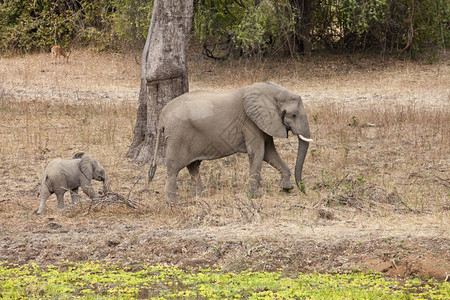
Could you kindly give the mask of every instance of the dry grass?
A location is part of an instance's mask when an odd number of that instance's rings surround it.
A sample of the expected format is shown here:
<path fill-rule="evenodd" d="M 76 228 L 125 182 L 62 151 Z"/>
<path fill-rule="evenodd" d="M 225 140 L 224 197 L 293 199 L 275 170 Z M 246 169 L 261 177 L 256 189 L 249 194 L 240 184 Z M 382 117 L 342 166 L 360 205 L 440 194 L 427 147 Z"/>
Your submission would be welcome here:
<path fill-rule="evenodd" d="M 223 89 L 241 86 L 257 81 L 271 80 L 301 94 L 307 107 L 314 142 L 307 157 L 304 172 L 307 194 L 282 192 L 278 186 L 279 174 L 266 164 L 262 172 L 265 196 L 252 200 L 247 197 L 248 159 L 244 154 L 202 163 L 201 172 L 206 189 L 204 197 L 191 197 L 188 171 L 182 170 L 178 189 L 184 205 L 177 207 L 166 206 L 163 194 L 165 171 L 160 165 L 153 182 L 147 184 L 148 165 L 140 166 L 125 158 L 133 133 L 139 88 L 139 67 L 132 56 L 93 53 L 84 51 L 71 54 L 70 63 L 50 64 L 48 54 L 0 60 L 0 178 L 0 259 L 13 263 L 57 264 L 63 261 L 101 261 L 133 266 L 143 263 L 188 266 L 220 265 L 229 269 L 284 270 L 293 274 L 300 272 L 324 272 L 360 269 L 381 271 L 391 275 L 420 275 L 444 280 L 448 274 L 450 213 L 449 108 L 450 67 L 446 63 L 427 65 L 395 61 L 382 64 L 373 59 L 355 59 L 332 57 L 315 57 L 298 60 L 216 62 L 193 57 L 190 64 L 190 89 Z M 55 157 L 69 158 L 78 151 L 87 152 L 104 166 L 109 176 L 112 192 L 97 202 L 91 202 L 84 194 L 80 204 L 72 205 L 63 213 L 57 212 L 55 196 L 49 199 L 45 216 L 34 215 L 39 203 L 37 192 L 45 165 Z M 282 156 L 293 169 L 297 146 L 296 138 L 275 140 Z M 128 197 L 136 208 L 126 205 Z"/>
<path fill-rule="evenodd" d="M 159 166 L 154 182 L 146 183 L 147 166 L 137 165 L 125 158 L 132 136 L 139 85 L 139 67 L 133 57 L 107 54 L 101 55 L 85 51 L 72 54 L 69 64 L 51 64 L 47 54 L 0 60 L 3 68 L 0 77 L 4 90 L 0 105 L 0 154 L 1 160 L 0 201 L 21 204 L 19 209 L 29 216 L 38 205 L 36 194 L 43 170 L 48 161 L 56 157 L 68 158 L 78 151 L 87 152 L 103 164 L 109 176 L 112 190 L 141 204 L 138 209 L 113 206 L 93 213 L 122 215 L 149 218 L 156 224 L 176 224 L 181 227 L 205 225 L 223 225 L 246 222 L 316 222 L 321 219 L 338 220 L 393 217 L 398 214 L 429 215 L 448 224 L 450 177 L 449 169 L 450 113 L 448 102 L 449 67 L 445 64 L 425 66 L 407 62 L 392 62 L 384 64 L 361 59 L 355 63 L 347 59 L 328 57 L 310 58 L 299 61 L 239 61 L 217 62 L 201 59 L 190 64 L 191 88 L 225 89 L 265 80 L 277 82 L 303 95 L 308 110 L 314 140 L 304 168 L 307 196 L 295 191 L 289 195 L 281 192 L 278 186 L 279 174 L 267 165 L 263 169 L 265 195 L 260 199 L 250 200 L 247 196 L 248 161 L 244 154 L 202 164 L 201 171 L 206 189 L 205 197 L 194 198 L 190 195 L 188 172 L 182 171 L 178 190 L 187 205 L 171 208 L 165 205 L 163 194 L 164 168 Z M 296 153 L 296 139 L 276 140 L 283 158 L 293 167 Z M 56 202 L 52 197 L 48 204 L 50 213 L 56 213 Z M 13 207 L 3 204 L 3 213 Z"/>

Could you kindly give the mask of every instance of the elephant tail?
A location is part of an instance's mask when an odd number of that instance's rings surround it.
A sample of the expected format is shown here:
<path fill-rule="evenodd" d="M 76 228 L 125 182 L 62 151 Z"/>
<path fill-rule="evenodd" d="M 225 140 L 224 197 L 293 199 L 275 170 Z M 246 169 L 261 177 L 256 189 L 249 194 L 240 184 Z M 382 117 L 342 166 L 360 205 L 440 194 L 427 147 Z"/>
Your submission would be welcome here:
<path fill-rule="evenodd" d="M 156 138 L 154 153 L 152 162 L 151 163 L 148 174 L 148 180 L 149 182 L 152 181 L 156 172 L 157 166 L 157 158 L 159 143 L 162 128 L 158 127 Z"/>

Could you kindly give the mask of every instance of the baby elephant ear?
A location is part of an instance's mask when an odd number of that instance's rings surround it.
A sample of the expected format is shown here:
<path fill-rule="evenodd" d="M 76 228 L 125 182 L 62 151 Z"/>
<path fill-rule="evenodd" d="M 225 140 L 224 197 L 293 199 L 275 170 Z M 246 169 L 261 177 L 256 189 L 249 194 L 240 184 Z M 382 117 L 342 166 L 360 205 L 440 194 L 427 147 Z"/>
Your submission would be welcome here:
<path fill-rule="evenodd" d="M 74 155 L 72 158 L 73 159 L 79 159 L 86 153 L 82 152 L 79 152 L 75 154 Z"/>
<path fill-rule="evenodd" d="M 276 99 L 256 89 L 246 90 L 243 97 L 244 110 L 246 114 L 259 128 L 267 134 L 273 137 L 287 138 L 287 130 L 282 120 L 282 112 L 280 112 Z"/>
<path fill-rule="evenodd" d="M 93 173 L 94 165 L 95 161 L 89 156 L 87 154 L 83 154 L 81 157 L 80 168 L 81 172 L 85 175 L 88 180 L 91 181 L 93 177 Z"/>

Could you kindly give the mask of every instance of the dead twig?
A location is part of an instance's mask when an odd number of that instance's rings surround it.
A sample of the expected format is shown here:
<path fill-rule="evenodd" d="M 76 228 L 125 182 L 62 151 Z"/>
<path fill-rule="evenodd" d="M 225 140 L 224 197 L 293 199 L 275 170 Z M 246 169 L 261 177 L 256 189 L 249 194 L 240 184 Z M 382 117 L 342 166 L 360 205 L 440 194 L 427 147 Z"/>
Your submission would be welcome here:
<path fill-rule="evenodd" d="M 392 264 L 395 268 L 395 269 L 399 270 L 398 269 L 396 262 L 396 258 L 393 258 L 392 260 Z"/>
<path fill-rule="evenodd" d="M 129 193 L 128 194 L 127 199 L 130 199 L 131 194 L 134 188 L 137 184 L 146 174 L 147 173 L 142 173 L 144 174 L 140 174 L 142 175 L 138 177 L 138 178 L 134 183 L 130 189 Z"/>
<path fill-rule="evenodd" d="M 77 202 L 73 203 L 69 206 L 64 209 L 64 213 L 75 214 L 81 213 L 84 215 L 88 215 L 91 211 L 100 210 L 104 207 L 107 206 L 121 204 L 125 205 L 130 208 L 137 209 L 144 205 L 140 203 L 129 199 L 119 194 L 112 191 L 108 191 L 100 197 L 98 197 L 93 199 L 83 200 L 80 195 Z"/>
<path fill-rule="evenodd" d="M 108 191 L 102 199 L 107 198 L 107 199 L 109 200 L 118 201 L 123 203 L 129 207 L 135 209 L 139 208 L 138 207 L 138 203 L 129 199 L 130 198 L 125 198 L 125 197 L 117 193 L 110 191 Z M 113 198 L 112 199 L 108 199 L 109 198 Z M 104 200 L 100 200 L 102 201 Z"/>
<path fill-rule="evenodd" d="M 338 188 L 341 184 L 349 175 L 349 173 L 347 173 L 336 185 L 335 183 L 335 187 Z"/>
<path fill-rule="evenodd" d="M 9 199 L 3 199 L 5 200 L 0 200 L 0 203 L 6 202 L 10 202 L 15 204 L 26 210 L 31 210 L 31 208 L 21 203 L 17 200 Z"/>
<path fill-rule="evenodd" d="M 445 179 L 440 177 L 436 175 L 434 175 L 434 176 L 436 180 L 436 182 L 440 183 L 446 187 L 448 187 L 446 188 L 450 187 L 450 180 Z"/>
<path fill-rule="evenodd" d="M 240 197 L 235 197 L 234 199 L 237 204 L 236 208 L 237 207 L 241 213 L 244 218 L 248 221 L 259 219 L 261 218 L 259 213 L 261 210 L 261 206 L 256 207 L 256 206 L 252 199 L 250 199 L 250 204 L 246 203 L 239 198 Z"/>
<path fill-rule="evenodd" d="M 259 245 L 257 245 L 251 248 L 247 251 L 247 256 L 251 256 L 252 254 L 252 252 L 256 252 L 257 251 L 265 248 L 265 246 L 261 244 Z"/>

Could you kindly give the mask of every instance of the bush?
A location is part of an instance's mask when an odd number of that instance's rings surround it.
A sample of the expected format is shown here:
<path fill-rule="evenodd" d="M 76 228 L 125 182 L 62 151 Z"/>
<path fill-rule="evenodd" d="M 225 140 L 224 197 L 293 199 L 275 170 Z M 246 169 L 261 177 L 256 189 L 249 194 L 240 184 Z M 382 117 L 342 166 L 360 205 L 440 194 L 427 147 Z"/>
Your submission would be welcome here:
<path fill-rule="evenodd" d="M 64 21 L 73 18 L 73 10 L 67 10 L 62 1 L 32 1 L 8 0 L 0 4 L 0 53 L 22 52 L 26 52 L 43 49 L 49 49 L 57 38 L 62 45 L 67 44 L 73 38 L 74 30 L 73 24 Z"/>
<path fill-rule="evenodd" d="M 139 46 L 144 44 L 151 16 L 153 1 L 111 0 L 88 1 L 54 0 L 26 1 L 20 0 L 6 0 L 0 4 L 0 54 L 21 53 L 44 50 L 48 51 L 52 45 L 58 44 L 65 48 L 73 46 L 93 46 L 99 50 L 115 50 L 128 49 L 130 44 Z"/>
<path fill-rule="evenodd" d="M 232 56 L 248 56 L 263 55 L 267 53 L 274 54 L 287 51 L 286 44 L 286 38 L 295 30 L 294 16 L 291 7 L 287 1 L 279 1 L 265 0 L 259 1 L 249 0 L 243 1 L 227 0 L 223 1 L 208 0 L 196 3 L 194 17 L 194 35 L 203 47 L 203 53 L 212 58 L 220 59 Z"/>
<path fill-rule="evenodd" d="M 259 56 L 267 54 L 292 54 L 303 50 L 301 43 L 308 39 L 314 51 L 338 52 L 351 51 L 380 53 L 384 56 L 388 54 L 407 54 L 415 56 L 425 53 L 434 53 L 449 46 L 450 34 L 450 3 L 445 0 L 327 0 L 320 1 L 302 0 L 194 0 L 194 40 L 201 45 L 204 54 L 212 58 L 221 59 L 233 56 Z M 97 1 L 79 0 L 38 0 L 34 1 L 14 0 L 0 1 L 0 54 L 20 53 L 43 50 L 47 51 L 54 44 L 58 44 L 65 48 L 72 46 L 92 46 L 99 50 L 113 51 L 140 48 L 144 45 L 151 18 L 153 1 L 141 0 L 101 0 Z M 311 12 L 306 12 L 307 4 L 311 4 Z"/>
<path fill-rule="evenodd" d="M 448 47 L 450 34 L 449 25 L 450 6 L 446 0 L 425 0 L 421 1 L 401 0 L 344 0 L 342 1 L 323 1 L 314 8 L 314 17 L 315 31 L 314 36 L 316 48 L 332 51 L 347 51 L 378 52 L 382 54 L 400 54 L 406 52 L 412 54 L 431 52 Z"/>

